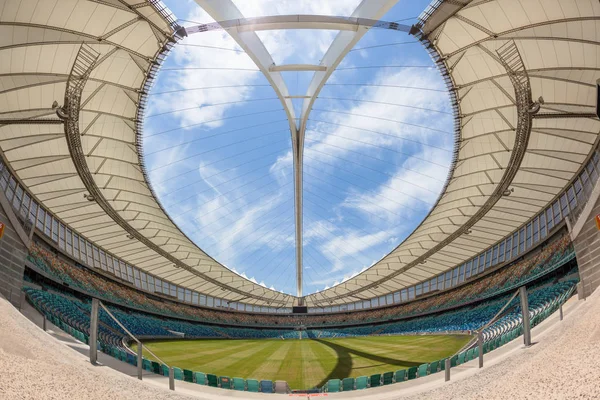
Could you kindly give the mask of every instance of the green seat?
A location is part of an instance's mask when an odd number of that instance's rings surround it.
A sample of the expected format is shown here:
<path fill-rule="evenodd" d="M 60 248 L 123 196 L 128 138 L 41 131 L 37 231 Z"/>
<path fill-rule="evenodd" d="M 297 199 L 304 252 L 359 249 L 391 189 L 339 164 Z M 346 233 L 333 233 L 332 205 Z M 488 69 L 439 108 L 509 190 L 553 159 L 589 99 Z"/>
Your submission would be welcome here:
<path fill-rule="evenodd" d="M 184 379 L 183 370 L 177 367 L 173 367 L 174 375 L 174 379 L 178 380 L 182 380 Z"/>
<path fill-rule="evenodd" d="M 243 378 L 238 378 L 234 377 L 232 381 L 233 383 L 232 387 L 234 390 L 243 391 L 245 390 L 245 382 Z"/>
<path fill-rule="evenodd" d="M 154 361 L 151 362 L 152 366 L 152 372 L 156 374 L 160 374 L 160 366 L 161 366 L 158 362 Z"/>
<path fill-rule="evenodd" d="M 483 352 L 485 355 L 488 351 L 489 353 L 489 342 L 485 342 L 487 343 L 484 343 L 483 348 Z"/>
<path fill-rule="evenodd" d="M 421 365 L 418 368 L 418 376 L 421 377 L 426 376 L 428 370 L 429 364 L 426 363 Z"/>
<path fill-rule="evenodd" d="M 349 391 L 354 390 L 354 386 L 355 382 L 354 378 L 344 378 L 342 381 L 342 390 L 345 391 Z"/>
<path fill-rule="evenodd" d="M 406 380 L 406 376 L 407 370 L 405 369 L 401 370 L 399 370 L 395 372 L 395 381 L 398 382 L 402 382 Z"/>
<path fill-rule="evenodd" d="M 259 392 L 259 384 L 258 380 L 252 379 L 247 379 L 246 381 L 247 387 L 247 391 L 252 392 Z"/>
<path fill-rule="evenodd" d="M 466 353 L 465 361 L 469 361 L 473 359 L 474 358 L 473 355 L 474 349 L 469 349 Z"/>
<path fill-rule="evenodd" d="M 381 374 L 374 374 L 369 377 L 370 387 L 377 387 L 381 385 Z"/>
<path fill-rule="evenodd" d="M 143 368 L 143 369 L 148 371 L 152 371 L 152 364 L 150 360 L 145 359 L 144 358 L 142 362 Z"/>
<path fill-rule="evenodd" d="M 462 351 L 464 352 L 459 353 L 458 356 L 457 365 L 461 365 L 465 363 L 466 352 Z"/>
<path fill-rule="evenodd" d="M 206 385 L 206 374 L 205 374 L 202 372 L 194 372 L 194 379 L 196 384 L 205 385 Z"/>
<path fill-rule="evenodd" d="M 451 360 L 450 365 L 452 367 L 456 367 L 457 365 L 458 356 L 454 355 L 456 356 L 451 357 L 450 362 Z"/>
<path fill-rule="evenodd" d="M 475 359 L 479 357 L 479 347 L 477 347 L 473 349 L 473 354 L 472 359 Z"/>
<path fill-rule="evenodd" d="M 339 392 L 341 387 L 341 383 L 340 379 L 332 379 L 328 381 L 326 385 L 326 391 L 332 393 Z"/>
<path fill-rule="evenodd" d="M 414 366 L 412 367 L 410 367 L 407 371 L 407 380 L 415 379 L 417 376 L 418 367 Z"/>
<path fill-rule="evenodd" d="M 359 390 L 366 389 L 368 386 L 368 377 L 366 376 L 361 376 L 356 378 L 356 389 Z"/>
<path fill-rule="evenodd" d="M 214 387 L 218 387 L 218 378 L 216 375 L 212 374 L 206 374 L 208 386 Z"/>
<path fill-rule="evenodd" d="M 392 372 L 385 372 L 383 375 L 383 380 L 382 378 L 383 384 L 384 385 L 388 385 L 393 383 L 394 373 Z"/>
<path fill-rule="evenodd" d="M 162 373 L 163 376 L 167 376 L 168 378 L 169 374 L 169 368 L 168 366 L 163 364 L 161 367 Z"/>
<path fill-rule="evenodd" d="M 184 381 L 189 382 L 193 382 L 194 380 L 193 372 L 190 370 L 184 369 L 183 371 Z"/>
<path fill-rule="evenodd" d="M 445 370 L 446 362 L 447 358 L 446 358 L 444 359 L 443 359 L 439 361 L 440 365 L 440 371 L 444 371 Z"/>
<path fill-rule="evenodd" d="M 434 361 L 430 363 L 430 374 L 432 374 L 438 372 L 439 362 L 440 361 Z"/>
<path fill-rule="evenodd" d="M 224 389 L 231 389 L 231 383 L 232 385 L 231 379 L 230 377 L 224 376 L 219 376 L 218 379 L 218 386 Z"/>

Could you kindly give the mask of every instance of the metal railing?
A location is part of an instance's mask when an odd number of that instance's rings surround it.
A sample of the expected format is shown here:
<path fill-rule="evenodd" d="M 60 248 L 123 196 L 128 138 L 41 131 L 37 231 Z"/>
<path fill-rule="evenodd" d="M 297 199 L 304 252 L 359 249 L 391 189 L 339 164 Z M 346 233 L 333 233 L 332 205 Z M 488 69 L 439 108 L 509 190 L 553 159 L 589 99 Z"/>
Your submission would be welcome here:
<path fill-rule="evenodd" d="M 131 339 L 137 343 L 137 369 L 138 379 L 142 381 L 143 369 L 143 350 L 145 350 L 158 361 L 169 369 L 169 390 L 175 390 L 174 377 L 174 371 L 172 366 L 170 366 L 161 359 L 147 347 L 124 326 L 102 302 L 96 298 L 92 298 L 92 307 L 90 319 L 90 335 L 89 339 L 90 353 L 90 362 L 95 365 L 97 362 L 98 324 L 99 310 L 100 306 L 108 315 Z"/>

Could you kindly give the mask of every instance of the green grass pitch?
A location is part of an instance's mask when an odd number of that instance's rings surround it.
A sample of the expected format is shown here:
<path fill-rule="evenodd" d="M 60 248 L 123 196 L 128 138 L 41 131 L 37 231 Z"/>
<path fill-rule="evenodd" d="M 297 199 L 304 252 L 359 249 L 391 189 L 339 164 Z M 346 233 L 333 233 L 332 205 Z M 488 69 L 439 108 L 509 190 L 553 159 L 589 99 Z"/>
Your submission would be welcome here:
<path fill-rule="evenodd" d="M 294 389 L 305 389 L 322 386 L 330 379 L 337 378 L 354 377 L 402 369 L 441 359 L 455 353 L 470 340 L 470 336 L 462 335 L 426 335 L 422 336 L 385 336 L 325 339 L 283 340 L 279 339 L 245 340 L 174 340 L 145 342 L 146 346 L 169 365 L 181 368 L 224 376 L 259 379 L 284 380 Z M 152 359 L 149 353 L 145 352 L 145 357 Z"/>

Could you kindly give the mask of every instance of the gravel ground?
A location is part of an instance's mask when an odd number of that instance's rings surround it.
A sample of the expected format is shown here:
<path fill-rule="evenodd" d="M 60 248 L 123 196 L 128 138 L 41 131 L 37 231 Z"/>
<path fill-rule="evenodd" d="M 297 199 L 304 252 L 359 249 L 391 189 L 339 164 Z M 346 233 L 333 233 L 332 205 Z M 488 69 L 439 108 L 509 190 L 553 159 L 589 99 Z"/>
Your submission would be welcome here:
<path fill-rule="evenodd" d="M 98 399 L 110 400 L 115 399 L 170 399 L 177 400 L 190 398 L 146 384 L 107 367 L 92 366 L 86 357 L 70 349 L 44 332 L 23 316 L 3 298 L 0 296 L 0 400 L 41 399 L 83 399 L 87 400 Z"/>
<path fill-rule="evenodd" d="M 596 291 L 561 323 L 555 325 L 541 336 L 538 344 L 517 352 L 497 364 L 488 366 L 473 376 L 447 383 L 438 388 L 409 397 L 413 399 L 580 399 L 600 399 L 600 290 Z M 70 349 L 45 333 L 22 315 L 4 299 L 0 297 L 0 399 L 136 399 L 189 399 L 193 397 L 178 395 L 165 389 L 144 383 L 106 367 L 95 367 L 90 365 L 86 357 Z M 368 390 L 362 393 L 369 398 L 377 394 Z M 406 398 L 399 389 L 397 398 Z M 393 392 L 387 392 L 384 398 L 390 398 Z M 200 393 L 192 398 L 202 398 L 204 394 Z M 205 395 L 211 399 L 215 395 Z"/>

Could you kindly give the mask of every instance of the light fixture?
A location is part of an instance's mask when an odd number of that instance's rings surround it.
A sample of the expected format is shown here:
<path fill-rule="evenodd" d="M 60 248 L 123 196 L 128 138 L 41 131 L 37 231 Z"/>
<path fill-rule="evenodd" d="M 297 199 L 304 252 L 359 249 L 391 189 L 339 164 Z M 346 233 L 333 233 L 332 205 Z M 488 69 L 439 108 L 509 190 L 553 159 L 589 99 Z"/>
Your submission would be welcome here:
<path fill-rule="evenodd" d="M 84 196 L 83 197 L 89 201 L 94 201 L 95 199 L 92 195 L 88 194 L 84 194 Z"/>
<path fill-rule="evenodd" d="M 509 196 L 514 192 L 514 188 L 509 188 L 511 189 L 507 189 L 501 194 L 504 196 Z"/>

